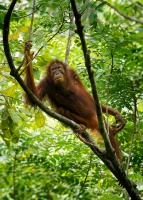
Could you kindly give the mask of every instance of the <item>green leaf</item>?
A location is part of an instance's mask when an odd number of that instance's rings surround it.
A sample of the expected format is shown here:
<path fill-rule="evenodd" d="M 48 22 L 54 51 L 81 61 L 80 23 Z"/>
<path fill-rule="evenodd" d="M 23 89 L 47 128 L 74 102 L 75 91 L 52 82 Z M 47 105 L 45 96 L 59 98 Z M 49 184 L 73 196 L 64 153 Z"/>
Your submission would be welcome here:
<path fill-rule="evenodd" d="M 36 112 L 35 117 L 35 122 L 37 126 L 38 128 L 39 126 L 39 128 L 44 126 L 45 124 L 45 117 L 41 111 L 37 111 L 39 112 Z"/>
<path fill-rule="evenodd" d="M 1 5 L 0 6 L 0 10 L 7 10 L 5 6 Z"/>
<path fill-rule="evenodd" d="M 100 9 L 105 5 L 108 3 L 106 1 L 101 3 L 95 8 L 95 10 L 99 10 Z"/>
<path fill-rule="evenodd" d="M 94 26 L 94 29 L 97 25 L 97 16 L 96 12 L 91 12 L 89 18 L 89 23 Z"/>
<path fill-rule="evenodd" d="M 9 109 L 8 110 L 9 114 L 13 122 L 17 124 L 20 119 L 18 115 L 17 111 L 11 108 Z"/>
<path fill-rule="evenodd" d="M 8 96 L 13 97 L 14 93 L 16 89 L 16 86 L 14 85 L 12 86 L 11 86 L 7 89 L 2 91 L 2 93 Z"/>
<path fill-rule="evenodd" d="M 15 130 L 13 135 L 11 136 L 10 141 L 15 144 L 17 144 L 19 140 L 20 136 L 20 134 L 18 130 Z"/>

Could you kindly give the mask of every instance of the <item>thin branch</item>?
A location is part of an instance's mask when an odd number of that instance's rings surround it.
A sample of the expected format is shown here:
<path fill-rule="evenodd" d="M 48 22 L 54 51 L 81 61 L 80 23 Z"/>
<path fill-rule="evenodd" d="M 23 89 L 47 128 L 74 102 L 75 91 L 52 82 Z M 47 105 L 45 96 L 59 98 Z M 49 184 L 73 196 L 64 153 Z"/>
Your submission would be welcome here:
<path fill-rule="evenodd" d="M 110 77 L 108 77 L 107 88 L 106 102 L 106 109 L 107 121 L 107 125 L 108 123 L 109 115 L 108 110 L 108 106 L 107 108 L 109 100 L 109 95 L 110 81 Z M 111 67 L 110 74 L 111 76 L 114 68 L 114 56 L 112 52 L 112 49 L 111 52 Z M 109 126 L 107 126 L 106 130 L 107 129 L 108 136 L 109 134 Z"/>
<path fill-rule="evenodd" d="M 36 4 L 36 0 L 33 0 L 33 4 L 32 11 L 31 21 L 29 30 L 28 41 L 30 41 L 32 33 L 32 29 L 34 20 L 34 11 L 35 13 L 34 9 Z M 23 65 L 24 64 L 27 53 L 27 52 L 26 50 L 22 61 L 22 62 L 18 68 L 17 67 L 17 71 L 19 71 Z M 32 62 L 29 62 L 26 67 L 27 68 L 30 64 Z"/>
<path fill-rule="evenodd" d="M 140 124 L 141 122 L 139 112 L 137 108 L 137 112 L 138 124 L 138 128 L 137 132 L 139 132 L 140 137 L 143 141 L 143 136 L 141 134 L 141 129 Z"/>
<path fill-rule="evenodd" d="M 115 10 L 118 14 L 127 19 L 131 21 L 133 21 L 137 23 L 139 23 L 143 25 L 143 21 L 139 20 L 138 19 L 127 15 L 123 13 L 114 6 L 108 2 L 104 0 L 99 0 L 97 1 L 104 2 L 110 7 Z"/>
<path fill-rule="evenodd" d="M 24 63 L 26 56 L 27 55 L 24 55 L 21 63 L 17 69 L 18 72 L 22 67 Z"/>
<path fill-rule="evenodd" d="M 72 36 L 72 32 L 69 28 L 68 42 L 67 43 L 66 50 L 65 59 L 65 63 L 69 64 L 68 63 L 68 60 L 69 56 L 70 48 Z M 72 26 L 74 21 L 74 16 L 71 15 L 71 8 L 69 8 L 69 14 L 70 22 L 70 26 Z"/>
<path fill-rule="evenodd" d="M 92 153 L 90 156 L 90 160 L 88 168 L 86 174 L 84 181 L 81 187 L 80 192 L 78 196 L 80 196 L 81 193 L 84 187 L 87 180 L 88 176 L 91 166 L 93 155 Z"/>
<path fill-rule="evenodd" d="M 14 200 L 16 200 L 16 166 L 17 154 L 17 150 L 16 150 L 14 155 L 14 159 L 13 170 L 13 196 Z"/>
<path fill-rule="evenodd" d="M 31 13 L 26 15 L 15 17 L 14 16 L 14 20 L 16 18 L 18 18 L 18 19 L 27 17 L 33 14 L 33 12 Z M 34 10 L 34 14 L 37 10 L 39 10 L 40 7 L 44 4 L 46 3 L 42 3 Z"/>
<path fill-rule="evenodd" d="M 131 0 L 129 0 L 130 2 L 140 9 L 143 10 L 143 6 L 142 6 L 138 3 Z"/>
<path fill-rule="evenodd" d="M 78 198 L 80 196 L 85 185 L 88 177 L 91 166 L 92 161 L 93 157 L 93 154 L 90 155 L 90 160 L 86 174 L 86 175 L 80 189 L 80 191 L 78 195 Z"/>
<path fill-rule="evenodd" d="M 19 76 L 21 76 L 25 70 L 35 58 L 44 47 L 44 46 L 45 45 L 41 46 L 39 50 L 37 52 L 33 57 L 31 60 L 26 66 L 20 73 Z M 63 15 L 62 24 L 61 25 L 55 34 L 48 39 L 47 44 L 49 42 L 59 33 L 63 26 L 64 22 L 64 17 Z M 22 66 L 22 63 L 18 68 L 18 72 L 20 70 L 20 66 Z"/>
<path fill-rule="evenodd" d="M 71 0 L 71 3 L 75 18 L 75 22 L 77 27 L 77 32 L 80 38 L 83 52 L 85 61 L 85 65 L 87 69 L 88 74 L 90 81 L 92 89 L 93 96 L 96 103 L 95 104 L 98 118 L 99 124 L 99 126 L 100 132 L 103 137 L 106 148 L 107 149 L 109 149 L 109 151 L 114 158 L 115 153 L 113 153 L 114 151 L 111 145 L 105 129 L 104 120 L 103 120 L 101 108 L 99 99 L 97 91 L 96 86 L 94 75 L 94 73 L 91 67 L 91 65 L 90 54 L 89 54 L 85 40 L 85 36 L 83 30 L 83 26 L 81 22 L 81 15 L 78 11 L 76 7 L 75 1 L 73 0 Z"/>
<path fill-rule="evenodd" d="M 130 159 L 131 159 L 131 155 L 133 147 L 134 137 L 136 133 L 137 118 L 137 99 L 135 94 L 134 92 L 133 97 L 134 109 L 133 113 L 134 117 L 134 128 L 131 139 L 130 145 L 130 149 L 127 163 L 126 172 L 128 176 L 129 167 Z M 134 86 L 132 86 L 132 90 L 135 91 L 134 88 Z"/>
<path fill-rule="evenodd" d="M 32 29 L 34 20 L 34 11 L 35 13 L 34 9 L 36 4 L 36 0 L 33 0 L 32 12 L 31 21 L 30 25 L 29 32 L 28 40 L 30 41 L 32 33 Z"/>
<path fill-rule="evenodd" d="M 29 30 L 28 41 L 30 41 L 32 33 L 32 29 L 34 20 L 34 11 L 35 13 L 34 9 L 36 4 L 36 0 L 33 0 L 33 4 L 32 11 L 31 21 Z M 17 69 L 17 71 L 19 71 L 23 65 L 26 57 L 27 52 L 26 50 L 22 61 L 20 65 Z M 27 68 L 30 64 L 32 61 L 28 63 L 26 67 Z"/>
<path fill-rule="evenodd" d="M 106 99 L 106 111 L 107 121 L 106 121 L 108 125 L 109 116 L 108 109 L 109 95 L 110 81 L 110 77 L 108 77 L 107 87 L 107 91 L 106 94 L 107 92 Z M 114 57 L 112 51 L 111 52 L 111 65 L 110 76 L 112 74 L 114 67 Z M 109 136 L 109 126 L 106 127 L 106 129 Z"/>

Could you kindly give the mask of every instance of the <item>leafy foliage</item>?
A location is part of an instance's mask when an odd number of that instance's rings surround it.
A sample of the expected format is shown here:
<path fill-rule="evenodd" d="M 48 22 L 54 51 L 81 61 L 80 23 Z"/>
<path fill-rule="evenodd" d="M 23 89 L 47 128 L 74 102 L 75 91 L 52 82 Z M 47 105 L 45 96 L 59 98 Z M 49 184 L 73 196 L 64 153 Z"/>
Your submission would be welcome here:
<path fill-rule="evenodd" d="M 23 91 L 17 83 L 10 75 L 10 70 L 5 57 L 2 42 L 2 34 L 0 31 L 0 77 L 1 81 L 0 92 L 0 112 L 1 118 L 0 129 L 0 153 L 0 193 L 1 199 L 7 200 L 10 199 L 62 199 L 67 199 L 71 200 L 78 199 L 102 199 L 127 199 L 125 192 L 118 184 L 110 172 L 97 157 L 93 156 L 89 149 L 75 138 L 70 131 L 55 120 L 47 116 L 40 111 L 25 107 L 23 97 Z M 129 177 L 136 182 L 142 196 L 143 194 L 143 149 L 142 151 L 143 142 L 143 72 L 142 68 L 143 62 L 142 56 L 143 52 L 143 29 L 141 24 L 123 17 L 105 3 L 101 3 L 98 1 L 77 1 L 78 8 L 82 14 L 82 19 L 86 36 L 86 40 L 91 54 L 92 64 L 96 78 L 96 82 L 101 102 L 119 110 L 123 114 L 127 121 L 127 125 L 122 132 L 117 135 L 123 151 L 127 154 L 124 159 L 123 165 L 126 170 L 128 155 L 131 151 L 131 158 L 129 168 Z M 70 6 L 68 1 L 63 0 L 57 1 L 51 1 L 37 0 L 32 37 L 32 50 L 36 53 L 41 47 L 41 50 L 33 61 L 36 83 L 44 74 L 46 69 L 46 65 L 53 57 L 64 61 L 68 34 L 68 29 L 72 30 L 73 35 L 71 45 L 69 59 L 69 64 L 74 67 L 78 72 L 87 89 L 91 91 L 85 66 L 79 39 L 75 32 L 75 25 L 70 26 L 69 19 Z M 24 42 L 28 39 L 29 27 L 31 21 L 32 1 L 18 1 L 11 19 L 11 23 L 9 40 L 14 62 L 17 67 L 22 63 Z M 129 16 L 133 16 L 143 22 L 142 14 L 143 10 L 130 1 L 124 1 L 120 6 L 120 1 L 108 1 L 123 13 Z M 5 14 L 10 2 L 7 1 L 0 4 L 0 30 L 3 26 L 3 21 Z M 137 1 L 137 4 L 143 7 L 142 1 Z M 109 123 L 113 123 L 113 119 L 109 117 Z"/>

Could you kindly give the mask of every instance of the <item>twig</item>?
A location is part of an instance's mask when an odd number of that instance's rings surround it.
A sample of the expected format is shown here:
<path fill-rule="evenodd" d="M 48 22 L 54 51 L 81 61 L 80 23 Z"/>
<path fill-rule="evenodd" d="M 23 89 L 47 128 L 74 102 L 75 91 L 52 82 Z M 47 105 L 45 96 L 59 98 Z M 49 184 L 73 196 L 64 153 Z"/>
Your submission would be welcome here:
<path fill-rule="evenodd" d="M 137 108 L 137 112 L 138 124 L 138 128 L 137 132 L 139 132 L 139 134 L 142 140 L 143 140 L 143 136 L 141 134 L 140 128 L 141 129 L 140 125 L 141 121 L 140 123 L 140 117 L 138 109 Z"/>
<path fill-rule="evenodd" d="M 139 23 L 143 25 L 143 21 L 139 20 L 138 19 L 127 15 L 123 13 L 114 6 L 108 2 L 104 0 L 99 0 L 97 1 L 104 2 L 110 7 L 115 10 L 118 14 L 127 19 L 131 21 L 133 21 L 137 23 Z"/>
<path fill-rule="evenodd" d="M 29 30 L 28 41 L 30 41 L 32 33 L 32 29 L 34 20 L 34 11 L 35 13 L 34 9 L 36 4 L 36 0 L 33 0 L 33 4 L 32 11 L 31 21 Z M 23 65 L 26 57 L 27 52 L 26 50 L 22 61 L 22 62 L 18 68 L 17 67 L 17 71 L 19 71 Z M 31 61 L 27 64 L 26 68 L 27 68 L 32 61 Z M 20 72 L 20 76 L 23 72 L 23 70 L 21 74 Z"/>
<path fill-rule="evenodd" d="M 106 108 L 107 122 L 108 125 L 109 112 L 108 114 L 108 109 L 107 105 L 108 107 L 109 97 L 109 92 L 110 84 L 110 80 L 109 82 L 110 77 L 109 77 L 107 85 L 107 93 L 106 97 L 107 95 L 106 102 Z M 111 65 L 110 76 L 112 74 L 114 67 L 114 56 L 112 52 L 112 49 L 111 51 Z M 109 126 L 107 126 L 106 128 L 107 130 L 108 135 L 109 133 Z"/>
<path fill-rule="evenodd" d="M 69 29 L 68 41 L 67 44 L 65 58 L 65 63 L 69 64 L 68 63 L 68 60 L 69 56 L 70 48 L 72 36 L 72 31 Z M 70 26 L 72 26 L 74 21 L 74 16 L 71 15 L 71 8 L 69 8 L 69 14 L 70 22 Z"/>
<path fill-rule="evenodd" d="M 13 170 L 13 199 L 16 200 L 16 166 L 17 154 L 17 150 L 16 150 L 14 155 L 14 159 Z"/>
<path fill-rule="evenodd" d="M 128 0 L 137 7 L 141 9 L 142 11 L 143 9 L 143 5 L 142 7 L 139 3 L 135 2 L 131 1 L 133 0 Z"/>
<path fill-rule="evenodd" d="M 134 108 L 133 115 L 134 113 L 134 128 L 131 139 L 130 145 L 130 149 L 127 163 L 126 172 L 128 176 L 129 167 L 130 159 L 131 159 L 131 155 L 133 147 L 134 137 L 136 133 L 137 118 L 137 99 L 135 94 L 133 94 L 133 98 Z M 132 86 L 132 90 L 134 91 L 134 86 Z"/>
<path fill-rule="evenodd" d="M 41 46 L 39 50 L 37 52 L 33 57 L 31 60 L 26 66 L 19 74 L 19 76 L 21 76 L 25 70 L 35 58 L 44 47 L 44 46 L 45 45 Z M 63 26 L 64 22 L 64 17 L 63 17 L 61 26 L 59 28 L 55 34 L 50 38 L 48 39 L 47 44 L 49 42 L 59 33 Z M 20 68 L 21 67 L 18 67 L 18 72 Z M 21 66 L 21 65 L 20 64 L 20 66 Z"/>
<path fill-rule="evenodd" d="M 26 15 L 15 17 L 12 18 L 18 18 L 18 19 L 27 17 L 33 14 L 33 11 L 32 13 Z M 40 7 L 44 4 L 46 3 L 42 3 L 34 10 L 34 14 L 37 10 L 39 10 Z"/>
<path fill-rule="evenodd" d="M 22 67 L 24 63 L 26 56 L 25 54 L 21 63 L 17 69 L 18 72 Z"/>
<path fill-rule="evenodd" d="M 28 40 L 30 41 L 32 33 L 32 29 L 34 20 L 34 11 L 35 13 L 34 9 L 36 4 L 36 0 L 33 0 L 32 12 L 31 21 L 30 25 L 29 32 Z"/>
<path fill-rule="evenodd" d="M 84 181 L 80 189 L 80 193 L 78 195 L 79 197 L 84 187 L 87 180 L 88 176 L 91 166 L 93 155 L 92 153 L 90 156 L 90 160 L 86 174 Z"/>

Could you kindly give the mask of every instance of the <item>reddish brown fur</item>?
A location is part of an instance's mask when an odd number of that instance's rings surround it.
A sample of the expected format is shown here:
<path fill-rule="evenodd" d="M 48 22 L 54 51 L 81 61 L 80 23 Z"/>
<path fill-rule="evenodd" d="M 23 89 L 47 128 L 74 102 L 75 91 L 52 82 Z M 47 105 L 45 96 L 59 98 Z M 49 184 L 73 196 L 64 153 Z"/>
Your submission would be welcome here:
<path fill-rule="evenodd" d="M 50 101 L 51 105 L 55 108 L 57 112 L 66 117 L 80 124 L 82 124 L 88 128 L 94 130 L 99 130 L 98 125 L 98 120 L 97 120 L 95 104 L 92 96 L 86 91 L 79 78 L 77 74 L 74 70 L 70 68 L 64 63 L 58 60 L 53 60 L 47 67 L 47 71 L 46 75 L 39 83 L 37 87 L 38 97 L 41 101 L 46 95 Z M 63 87 L 57 86 L 55 86 L 51 76 L 51 68 L 55 63 L 60 64 L 61 64 L 64 70 L 65 79 L 64 81 L 64 85 Z M 121 125 L 117 127 L 111 127 L 109 130 L 109 136 L 111 143 L 114 148 L 119 159 L 121 160 L 121 151 L 117 142 L 114 136 L 120 130 L 124 127 L 124 124 L 123 124 L 120 119 Z M 120 116 L 119 113 L 111 108 L 105 107 L 107 106 L 102 105 L 102 110 L 105 114 L 107 110 L 109 115 L 110 114 L 116 117 L 116 115 Z M 33 79 L 32 80 L 33 75 L 27 71 L 26 74 L 27 79 L 26 83 L 30 89 L 34 86 Z M 32 105 L 33 103 L 27 95 L 26 96 L 27 102 Z"/>

